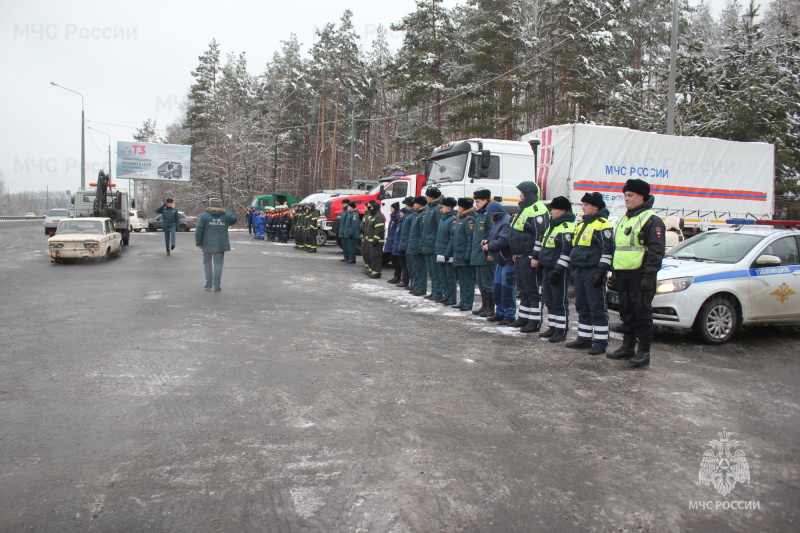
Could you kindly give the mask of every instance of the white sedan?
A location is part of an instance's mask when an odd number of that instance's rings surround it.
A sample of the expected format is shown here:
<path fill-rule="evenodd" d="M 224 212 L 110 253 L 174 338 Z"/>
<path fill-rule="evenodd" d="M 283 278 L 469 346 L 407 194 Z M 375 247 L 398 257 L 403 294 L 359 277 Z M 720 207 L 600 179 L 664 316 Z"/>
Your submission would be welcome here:
<path fill-rule="evenodd" d="M 743 324 L 800 324 L 800 231 L 753 226 L 713 230 L 698 235 L 669 250 L 658 274 L 657 292 L 653 302 L 654 324 L 683 328 L 692 328 L 706 342 L 716 344 L 727 342 Z M 614 311 L 618 306 L 618 295 L 610 289 L 607 298 L 609 309 Z"/>
<path fill-rule="evenodd" d="M 113 224 L 109 218 L 87 218 L 72 218 L 60 221 L 55 235 L 48 240 L 48 247 L 50 255 L 56 262 L 85 258 L 106 259 L 121 252 L 122 240 L 121 234 L 115 230 Z"/>

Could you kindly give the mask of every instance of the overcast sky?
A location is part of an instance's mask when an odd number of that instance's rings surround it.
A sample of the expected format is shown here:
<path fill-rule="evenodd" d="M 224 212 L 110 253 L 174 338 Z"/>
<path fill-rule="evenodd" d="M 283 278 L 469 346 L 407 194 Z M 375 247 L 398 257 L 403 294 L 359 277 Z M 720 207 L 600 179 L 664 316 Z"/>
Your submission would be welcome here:
<path fill-rule="evenodd" d="M 276 2 L 271 0 L 197 0 L 190 2 L 140 0 L 131 3 L 91 0 L 68 2 L 53 0 L 0 0 L 0 64 L 4 76 L 0 88 L 0 174 L 11 192 L 26 190 L 76 190 L 80 184 L 80 156 L 81 96 L 50 85 L 51 81 L 82 94 L 87 124 L 86 137 L 86 182 L 94 181 L 100 168 L 107 169 L 110 136 L 113 166 L 117 141 L 127 141 L 146 118 L 157 119 L 160 129 L 179 118 L 180 107 L 193 81 L 191 73 L 213 37 L 220 43 L 223 54 L 246 52 L 250 73 L 259 74 L 283 41 L 295 33 L 306 52 L 315 40 L 315 30 L 329 22 L 337 24 L 345 9 L 350 9 L 364 49 L 370 47 L 379 24 L 387 27 L 415 9 L 414 0 L 301 0 Z M 715 17 L 728 0 L 710 0 Z M 395 49 L 401 44 L 401 35 L 390 32 L 390 42 Z M 446 0 L 449 7 L 466 0 Z"/>

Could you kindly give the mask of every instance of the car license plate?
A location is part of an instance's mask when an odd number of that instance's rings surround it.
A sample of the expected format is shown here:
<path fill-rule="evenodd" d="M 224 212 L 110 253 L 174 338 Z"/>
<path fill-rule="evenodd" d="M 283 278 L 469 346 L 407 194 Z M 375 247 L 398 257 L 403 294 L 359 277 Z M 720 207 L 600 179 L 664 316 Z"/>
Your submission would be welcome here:
<path fill-rule="evenodd" d="M 609 293 L 608 298 L 609 303 L 614 304 L 618 304 L 619 302 L 619 295 L 616 293 Z"/>

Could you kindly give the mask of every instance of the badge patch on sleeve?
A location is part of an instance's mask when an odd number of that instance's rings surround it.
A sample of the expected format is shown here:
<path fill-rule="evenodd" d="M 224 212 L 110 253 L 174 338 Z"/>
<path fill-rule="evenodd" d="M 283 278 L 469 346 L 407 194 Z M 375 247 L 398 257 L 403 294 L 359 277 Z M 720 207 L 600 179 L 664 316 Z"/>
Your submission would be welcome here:
<path fill-rule="evenodd" d="M 658 239 L 660 239 L 663 237 L 663 233 L 661 228 L 660 227 L 656 227 L 655 230 L 655 234 Z"/>
<path fill-rule="evenodd" d="M 604 234 L 605 238 L 610 239 L 612 236 L 612 230 L 610 229 L 606 229 L 605 231 L 604 229 Z"/>
<path fill-rule="evenodd" d="M 536 219 L 537 224 L 542 224 L 543 222 L 543 217 L 541 216 L 537 216 Z"/>

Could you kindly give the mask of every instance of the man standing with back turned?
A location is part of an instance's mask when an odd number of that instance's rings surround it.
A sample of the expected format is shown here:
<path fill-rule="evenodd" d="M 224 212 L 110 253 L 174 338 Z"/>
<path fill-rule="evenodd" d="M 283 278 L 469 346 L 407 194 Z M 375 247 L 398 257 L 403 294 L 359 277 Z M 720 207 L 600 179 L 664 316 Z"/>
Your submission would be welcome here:
<path fill-rule="evenodd" d="M 222 205 L 222 201 L 218 198 L 212 198 L 206 211 L 200 216 L 196 229 L 196 246 L 203 251 L 203 260 L 205 276 L 204 290 L 221 291 L 221 276 L 224 263 L 224 253 L 231 250 L 228 234 L 228 227 L 236 223 L 237 218 L 234 214 L 226 212 Z"/>

